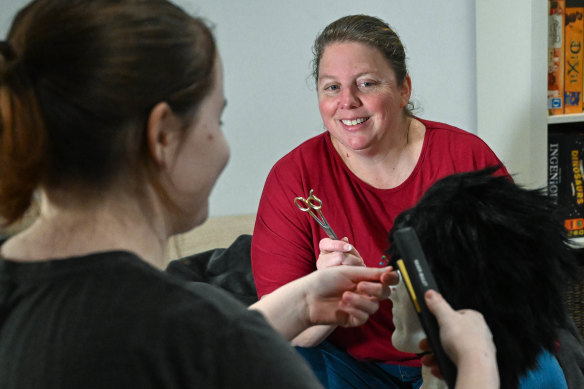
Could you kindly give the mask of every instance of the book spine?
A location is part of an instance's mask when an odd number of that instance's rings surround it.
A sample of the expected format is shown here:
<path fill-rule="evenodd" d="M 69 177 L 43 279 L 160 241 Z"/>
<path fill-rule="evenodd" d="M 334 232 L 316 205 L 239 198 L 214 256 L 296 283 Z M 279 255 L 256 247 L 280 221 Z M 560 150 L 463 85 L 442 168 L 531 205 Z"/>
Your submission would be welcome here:
<path fill-rule="evenodd" d="M 555 204 L 559 204 L 559 196 L 561 180 L 560 150 L 560 144 L 561 138 L 559 133 L 550 132 L 548 136 L 548 170 L 547 191 L 548 196 Z"/>
<path fill-rule="evenodd" d="M 584 49 L 584 1 L 567 1 L 565 10 L 564 23 L 565 21 L 564 38 L 564 53 L 565 57 L 564 72 L 564 114 L 573 114 L 582 113 L 583 79 L 582 75 L 584 70 Z"/>
<path fill-rule="evenodd" d="M 569 130 L 550 131 L 548 145 L 548 196 L 558 204 L 568 236 L 572 238 L 584 237 L 584 166 L 583 162 L 584 154 L 584 135 L 582 126 L 574 126 Z"/>
<path fill-rule="evenodd" d="M 565 0 L 549 0 L 548 53 L 548 111 L 549 115 L 559 115 L 564 113 L 564 104 L 563 100 L 564 92 L 564 26 Z"/>

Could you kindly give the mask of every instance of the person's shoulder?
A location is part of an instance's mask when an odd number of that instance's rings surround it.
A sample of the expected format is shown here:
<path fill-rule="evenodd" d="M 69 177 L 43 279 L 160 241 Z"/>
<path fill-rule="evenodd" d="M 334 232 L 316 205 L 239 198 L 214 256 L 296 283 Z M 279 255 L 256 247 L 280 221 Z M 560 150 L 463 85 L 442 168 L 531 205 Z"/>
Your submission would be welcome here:
<path fill-rule="evenodd" d="M 476 135 L 468 131 L 453 125 L 448 124 L 443 122 L 433 121 L 417 118 L 423 123 L 426 128 L 426 130 L 441 136 L 448 136 L 455 137 L 460 136 L 465 137 L 463 136 L 477 137 Z"/>
<path fill-rule="evenodd" d="M 179 280 L 174 280 L 172 276 L 169 276 L 169 282 L 173 283 L 175 288 L 174 297 L 174 304 L 182 310 L 187 311 L 204 311 L 211 315 L 227 318 L 230 317 L 236 317 L 241 314 L 249 312 L 247 307 L 224 290 L 216 286 L 201 282 L 191 282 Z"/>
<path fill-rule="evenodd" d="M 170 317 L 184 315 L 188 317 L 204 312 L 208 315 L 227 316 L 246 311 L 246 307 L 225 291 L 206 283 L 196 282 L 189 282 L 153 267 L 132 254 L 131 253 L 109 253 L 110 263 L 114 263 L 108 272 L 110 279 L 115 278 L 120 290 L 127 296 L 120 304 L 125 306 L 124 309 L 133 310 L 135 314 L 155 320 L 162 320 L 166 317 Z M 146 304 L 141 304 L 137 302 L 142 300 Z"/>
<path fill-rule="evenodd" d="M 215 317 L 226 318 L 235 316 L 241 313 L 247 312 L 246 306 L 233 297 L 226 291 L 213 285 L 202 282 L 192 282 L 181 279 L 166 272 L 158 271 L 158 269 L 154 269 L 155 271 L 146 276 L 144 282 L 149 283 L 150 287 L 147 294 L 151 300 L 151 307 L 159 309 L 161 315 L 172 317 L 181 317 L 192 318 L 204 313 L 208 318 Z"/>
<path fill-rule="evenodd" d="M 437 169 L 449 174 L 463 171 L 474 170 L 491 166 L 502 166 L 501 172 L 505 175 L 509 175 L 497 156 L 487 143 L 475 134 L 457 127 L 443 123 L 424 120 L 421 120 L 426 127 L 426 133 L 424 151 L 424 156 L 429 162 L 424 165 L 425 167 L 433 170 Z"/>
<path fill-rule="evenodd" d="M 184 338 L 186 342 L 190 344 L 194 343 L 211 347 L 215 345 L 228 347 L 229 339 L 239 339 L 249 334 L 243 329 L 254 328 L 270 332 L 271 328 L 260 313 L 251 310 L 224 291 L 214 286 L 203 283 L 195 282 L 171 292 L 172 298 L 169 298 L 163 306 L 159 306 L 161 321 L 168 330 L 177 334 L 176 339 Z"/>
<path fill-rule="evenodd" d="M 446 123 L 422 119 L 418 119 L 425 125 L 428 136 L 433 143 L 438 142 L 446 142 L 451 145 L 477 146 L 482 147 L 487 145 L 478 135 L 455 126 Z"/>
<path fill-rule="evenodd" d="M 142 272 L 140 281 L 135 284 L 123 305 L 127 314 L 135 317 L 136 321 L 135 325 L 131 325 L 138 341 L 144 336 L 157 332 L 161 336 L 166 336 L 170 333 L 175 348 L 181 344 L 193 346 L 194 344 L 211 346 L 222 339 L 230 337 L 233 332 L 242 327 L 253 327 L 270 330 L 271 329 L 261 314 L 255 311 L 251 311 L 242 303 L 225 291 L 213 285 L 201 282 L 188 282 L 154 268 L 153 272 Z"/>

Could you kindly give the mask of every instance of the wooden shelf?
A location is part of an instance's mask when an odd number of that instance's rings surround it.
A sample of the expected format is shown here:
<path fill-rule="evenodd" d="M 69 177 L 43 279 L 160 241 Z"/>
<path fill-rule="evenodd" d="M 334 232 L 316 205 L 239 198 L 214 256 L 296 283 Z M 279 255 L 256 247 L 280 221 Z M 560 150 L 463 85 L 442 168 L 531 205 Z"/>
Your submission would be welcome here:
<path fill-rule="evenodd" d="M 548 116 L 548 124 L 558 124 L 567 123 L 584 122 L 584 114 L 569 114 L 565 115 L 560 115 Z"/>

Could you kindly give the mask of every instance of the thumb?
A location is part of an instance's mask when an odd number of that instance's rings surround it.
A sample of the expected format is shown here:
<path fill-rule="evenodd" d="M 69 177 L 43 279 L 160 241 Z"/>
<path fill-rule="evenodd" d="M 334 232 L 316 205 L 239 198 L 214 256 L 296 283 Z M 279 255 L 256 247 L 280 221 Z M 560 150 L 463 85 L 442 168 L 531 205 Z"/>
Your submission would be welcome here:
<path fill-rule="evenodd" d="M 442 326 L 443 322 L 446 321 L 449 316 L 455 313 L 455 312 L 452 308 L 446 301 L 441 294 L 433 290 L 428 290 L 425 294 L 425 300 L 427 305 L 429 309 L 435 316 L 440 326 Z"/>

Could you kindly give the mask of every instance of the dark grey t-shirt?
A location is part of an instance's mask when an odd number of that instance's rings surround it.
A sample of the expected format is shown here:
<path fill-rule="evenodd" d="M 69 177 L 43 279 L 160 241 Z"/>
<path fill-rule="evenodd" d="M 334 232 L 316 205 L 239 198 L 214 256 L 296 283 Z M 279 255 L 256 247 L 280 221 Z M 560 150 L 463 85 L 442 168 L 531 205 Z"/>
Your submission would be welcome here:
<path fill-rule="evenodd" d="M 292 388 L 321 388 L 309 367 L 293 348 L 270 327 L 259 312 L 251 311 L 221 290 L 205 284 L 183 282 L 152 267 L 131 253 L 118 251 L 101 253 L 81 257 L 31 263 L 22 263 L 0 259 L 0 382 L 2 388 Z"/>

